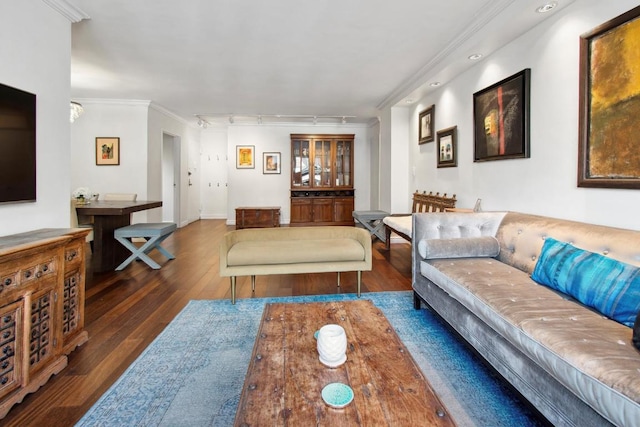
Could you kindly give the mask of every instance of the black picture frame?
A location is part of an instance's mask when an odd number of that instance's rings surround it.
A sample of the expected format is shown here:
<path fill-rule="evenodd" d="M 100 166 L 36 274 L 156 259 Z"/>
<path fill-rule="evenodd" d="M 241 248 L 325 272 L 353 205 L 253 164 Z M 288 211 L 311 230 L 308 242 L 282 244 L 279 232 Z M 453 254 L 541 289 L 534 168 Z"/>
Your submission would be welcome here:
<path fill-rule="evenodd" d="M 435 116 L 435 105 L 432 105 L 419 113 L 418 134 L 418 143 L 421 144 L 434 141 L 435 134 L 434 130 Z"/>
<path fill-rule="evenodd" d="M 640 189 L 640 150 L 638 150 L 637 130 L 640 125 L 640 88 L 628 82 L 640 57 L 634 44 L 625 42 L 629 40 L 636 40 L 640 35 L 636 21 L 640 18 L 640 5 L 580 36 L 579 111 L 579 129 L 578 172 L 577 187 Z"/>
<path fill-rule="evenodd" d="M 527 68 L 488 87 L 473 94 L 474 128 L 474 162 L 523 158 L 530 158 L 530 82 L 531 70 Z"/>
<path fill-rule="evenodd" d="M 263 174 L 281 174 L 281 152 L 263 152 Z"/>
<path fill-rule="evenodd" d="M 457 126 L 453 126 L 439 131 L 437 133 L 437 168 L 457 167 Z"/>

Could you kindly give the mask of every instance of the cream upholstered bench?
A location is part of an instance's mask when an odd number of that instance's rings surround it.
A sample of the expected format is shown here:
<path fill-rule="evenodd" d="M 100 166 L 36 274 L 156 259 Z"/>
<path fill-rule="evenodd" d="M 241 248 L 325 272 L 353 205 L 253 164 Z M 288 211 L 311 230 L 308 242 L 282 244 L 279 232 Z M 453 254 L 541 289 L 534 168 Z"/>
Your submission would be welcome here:
<path fill-rule="evenodd" d="M 338 286 L 340 286 L 340 272 L 357 271 L 357 292 L 360 297 L 361 285 L 361 271 L 371 271 L 372 265 L 371 238 L 369 232 L 361 228 L 342 226 L 320 226 L 316 227 L 291 227 L 260 229 L 246 229 L 231 231 L 224 236 L 220 248 L 220 275 L 231 279 L 231 302 L 235 305 L 236 293 L 236 276 L 251 275 L 252 291 L 255 291 L 255 276 L 260 275 L 338 272 Z"/>

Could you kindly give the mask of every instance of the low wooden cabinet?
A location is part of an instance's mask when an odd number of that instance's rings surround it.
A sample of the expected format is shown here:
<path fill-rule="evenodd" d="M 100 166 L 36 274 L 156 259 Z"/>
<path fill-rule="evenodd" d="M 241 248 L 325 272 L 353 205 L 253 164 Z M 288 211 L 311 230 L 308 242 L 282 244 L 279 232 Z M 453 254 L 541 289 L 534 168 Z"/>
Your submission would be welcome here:
<path fill-rule="evenodd" d="M 236 209 L 236 229 L 253 228 L 259 228 L 280 227 L 280 207 L 240 207 Z"/>
<path fill-rule="evenodd" d="M 67 364 L 67 354 L 88 340 L 88 335 L 84 328 L 85 238 L 89 231 L 85 229 L 45 229 L 0 238 L 0 418 L 4 417 L 14 404 L 21 402 L 26 394 L 33 392 L 46 383 L 51 376 L 61 371 Z"/>
<path fill-rule="evenodd" d="M 313 195 L 305 193 L 298 195 L 292 191 L 291 206 L 291 226 L 312 225 L 354 225 L 354 221 L 352 215 L 354 208 L 354 200 L 352 196 L 337 196 L 333 193 L 327 195 L 322 192 Z"/>
<path fill-rule="evenodd" d="M 353 153 L 354 134 L 325 134 L 315 135 L 291 134 L 291 201 L 290 226 L 327 225 L 354 225 L 352 214 L 354 209 L 353 166 L 354 162 Z"/>

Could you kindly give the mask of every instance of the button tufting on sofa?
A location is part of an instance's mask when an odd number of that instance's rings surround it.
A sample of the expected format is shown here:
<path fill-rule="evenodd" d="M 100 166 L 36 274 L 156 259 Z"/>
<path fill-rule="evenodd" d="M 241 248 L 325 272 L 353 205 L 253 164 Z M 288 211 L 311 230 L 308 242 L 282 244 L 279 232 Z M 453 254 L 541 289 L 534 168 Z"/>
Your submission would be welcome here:
<path fill-rule="evenodd" d="M 520 213 L 487 213 L 495 216 L 481 218 L 486 224 L 498 220 L 492 234 L 500 243 L 500 252 L 491 264 L 484 258 L 466 258 L 442 260 L 422 259 L 416 249 L 413 253 L 413 285 L 416 308 L 424 301 L 446 321 L 554 425 L 637 425 L 640 415 L 640 355 L 631 342 L 630 328 L 578 303 L 574 299 L 533 282 L 530 276 L 535 266 L 547 236 L 573 244 L 582 249 L 596 253 L 603 253 L 616 260 L 640 267 L 640 232 Z M 416 214 L 414 218 L 414 239 L 435 238 L 430 220 L 426 215 Z M 479 217 L 468 213 L 458 219 L 475 231 Z M 447 222 L 449 229 L 459 224 L 452 215 Z M 482 236 L 493 229 L 489 226 Z"/>

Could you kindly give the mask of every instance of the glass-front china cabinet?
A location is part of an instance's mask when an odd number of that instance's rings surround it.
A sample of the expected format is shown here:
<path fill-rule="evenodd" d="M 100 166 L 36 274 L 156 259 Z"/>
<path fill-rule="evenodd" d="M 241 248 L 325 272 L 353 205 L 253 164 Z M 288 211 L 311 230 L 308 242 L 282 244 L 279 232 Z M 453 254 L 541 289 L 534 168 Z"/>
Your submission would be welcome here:
<path fill-rule="evenodd" d="M 326 135 L 291 134 L 291 157 L 292 161 L 291 176 L 291 226 L 310 225 L 354 225 L 352 214 L 354 206 L 353 169 L 353 146 L 354 134 Z"/>

